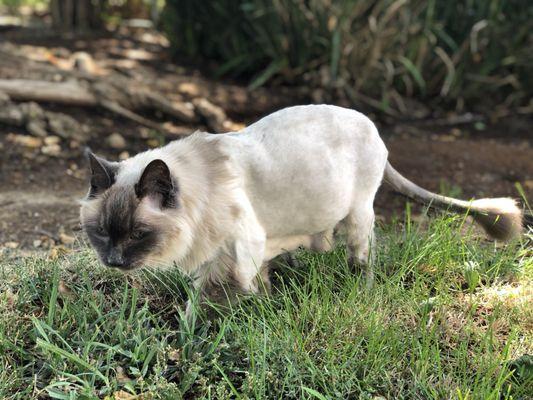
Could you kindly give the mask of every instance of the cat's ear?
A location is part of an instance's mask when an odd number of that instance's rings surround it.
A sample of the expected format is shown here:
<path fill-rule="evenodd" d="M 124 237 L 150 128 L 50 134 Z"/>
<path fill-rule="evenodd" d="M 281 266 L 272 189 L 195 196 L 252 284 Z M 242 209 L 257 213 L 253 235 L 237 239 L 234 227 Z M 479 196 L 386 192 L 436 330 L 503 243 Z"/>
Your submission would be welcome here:
<path fill-rule="evenodd" d="M 108 161 L 95 155 L 91 151 L 87 151 L 86 154 L 89 160 L 91 172 L 90 189 L 88 197 L 92 198 L 102 193 L 110 187 L 112 186 L 115 181 L 115 176 L 118 169 L 118 163 Z"/>
<path fill-rule="evenodd" d="M 176 207 L 177 203 L 177 195 L 178 189 L 167 165 L 163 160 L 157 159 L 150 162 L 145 168 L 139 181 L 135 186 L 135 192 L 138 198 L 141 199 L 147 196 L 150 196 L 159 202 L 159 206 L 163 208 L 169 208 Z"/>

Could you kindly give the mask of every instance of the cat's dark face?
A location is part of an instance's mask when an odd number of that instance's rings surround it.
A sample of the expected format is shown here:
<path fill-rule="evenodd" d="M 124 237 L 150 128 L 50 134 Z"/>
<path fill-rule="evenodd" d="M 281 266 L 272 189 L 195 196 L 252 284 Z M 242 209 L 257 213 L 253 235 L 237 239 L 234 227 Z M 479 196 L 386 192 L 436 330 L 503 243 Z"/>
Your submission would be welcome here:
<path fill-rule="evenodd" d="M 160 160 L 155 160 L 148 165 L 137 183 L 130 185 L 121 185 L 115 184 L 115 175 L 118 170 L 118 165 L 90 155 L 92 175 L 91 180 L 91 188 L 81 211 L 81 218 L 82 226 L 102 262 L 107 266 L 127 270 L 135 269 L 149 262 L 158 251 L 164 240 L 165 231 L 157 214 L 166 209 L 177 207 L 177 190 L 166 164 Z"/>
<path fill-rule="evenodd" d="M 160 242 L 160 233 L 157 228 L 143 221 L 139 215 L 139 201 L 132 187 L 114 187 L 104 194 L 99 206 L 99 211 L 93 218 L 83 221 L 83 227 L 93 247 L 97 252 L 102 262 L 107 266 L 127 270 L 141 266 L 149 256 L 157 247 Z"/>

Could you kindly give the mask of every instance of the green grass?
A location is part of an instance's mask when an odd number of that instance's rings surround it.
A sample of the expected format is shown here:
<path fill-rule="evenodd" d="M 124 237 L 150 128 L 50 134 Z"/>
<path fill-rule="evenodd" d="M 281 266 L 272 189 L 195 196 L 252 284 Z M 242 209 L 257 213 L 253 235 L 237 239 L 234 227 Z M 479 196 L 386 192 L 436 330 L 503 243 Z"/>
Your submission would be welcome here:
<path fill-rule="evenodd" d="M 471 234 L 461 218 L 441 216 L 428 222 L 387 225 L 378 229 L 379 245 L 375 288 L 365 293 L 360 276 L 347 266 L 343 247 L 322 255 L 302 251 L 298 253 L 299 267 L 276 269 L 273 297 L 246 299 L 230 313 L 208 324 L 197 320 L 188 324 L 180 313 L 188 283 L 175 271 L 123 275 L 101 268 L 88 248 L 52 260 L 41 257 L 18 258 L 6 253 L 0 260 L 0 399 L 56 398 L 60 399 L 127 398 L 128 393 L 142 398 L 343 399 L 530 399 L 533 387 L 531 362 L 533 318 L 533 257 L 530 237 L 502 248 Z"/>

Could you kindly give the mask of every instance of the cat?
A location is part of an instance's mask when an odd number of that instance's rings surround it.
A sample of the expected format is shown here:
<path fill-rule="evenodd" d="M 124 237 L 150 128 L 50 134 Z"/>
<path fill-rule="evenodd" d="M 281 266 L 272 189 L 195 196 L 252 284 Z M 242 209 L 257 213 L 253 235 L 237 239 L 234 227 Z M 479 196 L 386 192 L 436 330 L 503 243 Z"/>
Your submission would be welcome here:
<path fill-rule="evenodd" d="M 504 198 L 463 201 L 435 194 L 421 188 L 397 172 L 388 161 L 388 152 L 371 119 L 354 110 L 328 105 L 293 106 L 273 113 L 237 133 L 213 134 L 198 132 L 160 148 L 143 152 L 121 162 L 111 162 L 90 153 L 91 178 L 90 189 L 81 206 L 81 224 L 104 265 L 130 271 L 145 265 L 167 267 L 175 265 L 192 278 L 201 298 L 219 301 L 230 292 L 253 293 L 269 292 L 270 287 L 267 262 L 278 255 L 302 247 L 325 252 L 332 247 L 334 230 L 341 226 L 346 233 L 347 250 L 351 261 L 361 265 L 368 283 L 373 281 L 372 259 L 374 215 L 373 204 L 375 195 L 383 180 L 404 195 L 428 204 L 461 213 L 468 212 L 494 239 L 507 240 L 519 235 L 522 227 L 522 213 L 513 199 Z"/>

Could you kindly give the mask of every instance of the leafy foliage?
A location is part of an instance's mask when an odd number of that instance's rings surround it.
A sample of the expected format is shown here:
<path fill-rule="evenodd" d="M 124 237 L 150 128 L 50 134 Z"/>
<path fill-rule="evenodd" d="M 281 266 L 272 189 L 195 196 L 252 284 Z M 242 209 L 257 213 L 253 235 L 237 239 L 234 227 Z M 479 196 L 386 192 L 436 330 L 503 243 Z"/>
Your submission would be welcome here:
<path fill-rule="evenodd" d="M 450 1 L 422 0 L 313 0 L 309 1 L 289 0 L 264 1 L 260 0 L 219 0 L 204 2 L 189 0 L 167 0 L 164 14 L 166 31 L 176 53 L 184 57 L 218 63 L 217 73 L 250 79 L 251 88 L 270 82 L 302 86 L 311 89 L 318 101 L 344 97 L 357 104 L 364 103 L 392 114 L 413 113 L 408 99 L 431 100 L 435 104 L 460 107 L 479 103 L 517 105 L 526 105 L 533 93 L 533 83 L 530 71 L 533 65 L 533 3 L 516 0 L 454 0 Z"/>

